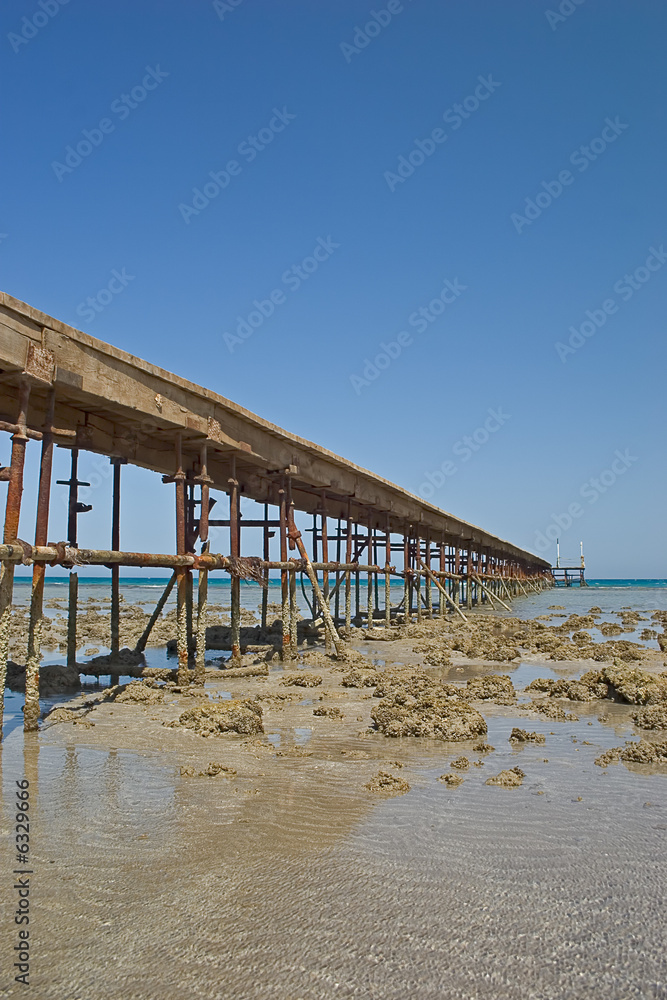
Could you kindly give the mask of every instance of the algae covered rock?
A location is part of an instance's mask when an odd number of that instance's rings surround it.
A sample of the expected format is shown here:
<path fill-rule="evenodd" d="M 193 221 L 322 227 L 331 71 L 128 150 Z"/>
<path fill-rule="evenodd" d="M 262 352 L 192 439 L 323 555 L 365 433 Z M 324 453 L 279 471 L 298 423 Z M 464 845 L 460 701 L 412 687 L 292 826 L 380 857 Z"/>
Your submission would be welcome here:
<path fill-rule="evenodd" d="M 512 729 L 509 739 L 510 742 L 520 743 L 520 744 L 529 742 L 541 745 L 545 744 L 545 735 L 532 731 L 526 731 L 516 727 Z"/>
<path fill-rule="evenodd" d="M 316 687 L 322 685 L 322 676 L 317 674 L 305 673 L 289 673 L 279 682 L 284 686 Z"/>
<path fill-rule="evenodd" d="M 408 782 L 401 778 L 385 771 L 380 771 L 364 786 L 368 791 L 390 795 L 398 795 L 406 793 L 410 790 L 410 786 Z"/>
<path fill-rule="evenodd" d="M 318 706 L 313 711 L 313 716 L 323 717 L 327 717 L 339 720 L 343 718 L 342 710 L 337 707 Z"/>
<path fill-rule="evenodd" d="M 470 700 L 488 700 L 501 705 L 510 705 L 516 701 L 516 693 L 510 677 L 506 675 L 491 675 L 484 677 L 469 679 L 467 683 L 467 689 L 463 696 Z"/>
<path fill-rule="evenodd" d="M 617 747 L 611 748 L 598 757 L 594 763 L 602 767 L 617 763 L 621 760 L 629 763 L 652 764 L 667 764 L 667 741 L 660 743 L 654 743 L 643 739 L 638 742 L 627 742 L 624 747 Z"/>
<path fill-rule="evenodd" d="M 634 704 L 656 704 L 660 702 L 667 702 L 667 674 L 656 675 L 635 667 L 629 667 L 619 660 L 615 660 L 613 666 L 603 668 L 602 672 L 603 678 L 612 688 L 619 699 Z"/>
<path fill-rule="evenodd" d="M 247 735 L 253 735 L 264 732 L 262 722 L 262 708 L 257 701 L 225 700 L 221 702 L 198 705 L 182 713 L 177 722 L 172 724 L 193 730 L 203 737 L 216 736 L 223 733 L 232 732 Z"/>
<path fill-rule="evenodd" d="M 641 740 L 638 742 L 632 742 L 626 743 L 625 747 L 620 751 L 620 759 L 626 762 L 643 763 L 649 764 L 658 763 L 662 764 L 667 763 L 667 742 L 655 743 L 645 740 Z"/>
<path fill-rule="evenodd" d="M 506 788 L 512 788 L 520 786 L 523 782 L 525 774 L 520 768 L 516 767 L 515 768 L 504 770 L 497 775 L 490 778 L 484 783 L 487 785 L 494 785 Z"/>
<path fill-rule="evenodd" d="M 137 703 L 147 705 L 158 704 L 164 702 L 164 692 L 160 689 L 137 680 L 134 680 L 118 689 L 118 692 L 115 697 L 115 701 L 123 703 Z"/>
<path fill-rule="evenodd" d="M 460 786 L 465 779 L 460 775 L 449 772 L 442 775 L 437 779 L 452 788 Z"/>
<path fill-rule="evenodd" d="M 547 693 L 550 697 L 581 701 L 601 700 L 606 698 L 636 704 L 656 704 L 667 701 L 667 674 L 656 675 L 637 667 L 628 666 L 622 659 L 616 658 L 612 666 L 589 671 L 577 680 L 551 680 L 543 678 L 536 679 L 527 686 L 526 691 L 538 691 Z"/>
<path fill-rule="evenodd" d="M 657 730 L 667 729 L 667 702 L 663 704 L 653 705 L 639 709 L 632 714 L 632 719 L 639 728 L 650 730 Z"/>
<path fill-rule="evenodd" d="M 384 696 L 372 711 L 371 716 L 378 730 L 388 737 L 401 737 L 408 736 L 432 738 L 450 741 L 459 741 L 485 735 L 487 731 L 487 725 L 482 715 L 466 701 L 458 698 L 451 693 L 459 691 L 451 685 L 444 685 L 423 676 L 387 684 L 383 689 Z"/>
<path fill-rule="evenodd" d="M 470 762 L 468 758 L 464 756 L 461 756 L 456 759 L 452 761 L 450 766 L 458 770 L 462 770 L 466 769 L 470 766 Z"/>
<path fill-rule="evenodd" d="M 341 679 L 341 684 L 345 687 L 358 688 L 375 687 L 381 678 L 381 674 L 373 668 L 353 667 L 344 674 Z"/>

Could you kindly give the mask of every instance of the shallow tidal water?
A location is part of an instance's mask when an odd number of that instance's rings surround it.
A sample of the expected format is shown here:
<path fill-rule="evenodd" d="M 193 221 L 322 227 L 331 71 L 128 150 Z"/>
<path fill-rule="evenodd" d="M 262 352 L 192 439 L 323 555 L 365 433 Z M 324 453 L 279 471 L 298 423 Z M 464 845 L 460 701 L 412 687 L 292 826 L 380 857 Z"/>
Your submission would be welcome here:
<path fill-rule="evenodd" d="M 238 778 L 188 780 L 179 775 L 183 756 L 206 740 L 181 734 L 182 754 L 151 746 L 120 719 L 116 748 L 102 747 L 78 727 L 55 726 L 27 736 L 7 718 L 2 756 L 2 865 L 7 878 L 13 867 L 10 840 L 12 787 L 24 775 L 31 780 L 34 885 L 32 995 L 49 1000 L 171 1000 L 174 996 L 279 1000 L 445 998 L 449 1000 L 656 1000 L 667 996 L 663 903 L 667 872 L 667 775 L 654 768 L 620 764 L 603 770 L 592 763 L 602 750 L 637 736 L 623 706 L 576 705 L 577 723 L 529 718 L 513 708 L 483 708 L 494 751 L 464 773 L 464 784 L 453 790 L 436 780 L 461 753 L 471 755 L 470 745 L 375 736 L 325 739 L 266 728 L 271 744 L 305 746 L 313 755 L 276 757 L 267 750 L 240 754 L 236 737 L 205 747 L 210 759 L 234 761 Z M 555 590 L 513 603 L 517 617 L 535 617 L 557 603 L 579 614 L 595 604 L 610 614 L 626 604 L 638 611 L 667 608 L 667 590 Z M 345 757 L 350 751 L 362 754 L 409 780 L 411 791 L 386 800 L 366 791 L 354 768 L 368 768 L 368 760 Z M 12 912 L 3 901 L 2 996 L 30 995 L 8 975 Z M 527 776 L 516 790 L 485 786 L 486 777 L 518 764 Z M 498 664 L 520 686 L 555 664 Z M 547 743 L 514 749 L 507 740 L 515 725 L 545 733 Z"/>

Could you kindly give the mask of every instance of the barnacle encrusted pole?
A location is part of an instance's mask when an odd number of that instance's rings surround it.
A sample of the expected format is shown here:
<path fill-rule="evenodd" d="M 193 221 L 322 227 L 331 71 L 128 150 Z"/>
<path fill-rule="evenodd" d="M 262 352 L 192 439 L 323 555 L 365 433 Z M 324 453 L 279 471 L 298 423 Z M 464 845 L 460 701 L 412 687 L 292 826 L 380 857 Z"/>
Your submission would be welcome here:
<path fill-rule="evenodd" d="M 229 486 L 230 508 L 230 554 L 233 562 L 240 558 L 239 495 L 239 485 L 236 475 L 236 459 L 232 456 L 231 465 L 231 474 L 228 482 Z M 231 600 L 231 658 L 233 662 L 239 662 L 241 655 L 240 628 L 241 621 L 240 604 L 240 577 L 233 569 L 230 582 Z"/>
<path fill-rule="evenodd" d="M 196 635 L 196 655 L 194 680 L 196 685 L 203 686 L 205 679 L 206 628 L 208 597 L 208 569 L 204 567 L 199 569 Z M 199 474 L 196 478 L 200 488 L 199 540 L 202 554 L 209 552 L 209 520 L 210 478 L 207 472 L 207 446 L 205 442 L 200 449 L 200 469 Z M 269 559 L 265 553 L 265 561 Z"/>
<path fill-rule="evenodd" d="M 439 559 L 440 581 L 444 589 L 447 590 L 447 581 L 443 575 L 447 570 L 446 546 L 445 546 L 444 537 L 439 546 Z M 439 601 L 439 614 L 442 619 L 446 616 L 446 602 L 442 600 L 442 594 Z"/>
<path fill-rule="evenodd" d="M 409 530 L 407 526 L 404 530 L 403 541 L 403 570 L 404 586 L 404 622 L 409 623 L 411 616 L 411 599 L 410 576 L 410 551 Z"/>
<path fill-rule="evenodd" d="M 472 564 L 472 539 L 468 539 L 466 542 L 465 573 L 466 605 L 467 610 L 472 610 L 472 573 L 473 569 Z"/>
<path fill-rule="evenodd" d="M 292 564 L 289 573 L 289 623 L 290 653 L 292 657 L 296 657 L 298 652 L 298 617 L 297 594 L 296 565 Z M 294 550 L 296 544 L 291 534 L 291 526 L 294 522 L 294 516 L 295 506 L 292 495 L 292 489 L 291 476 L 287 476 L 288 523 L 290 530 L 288 534 L 290 549 Z M 313 610 L 316 606 L 316 594 L 313 593 Z"/>
<path fill-rule="evenodd" d="M 452 599 L 447 592 L 445 588 L 437 579 L 429 568 L 425 565 L 424 561 L 420 559 L 421 564 L 427 577 L 431 579 L 444 597 L 447 602 L 451 604 L 454 609 L 460 616 L 463 620 L 467 622 L 467 619 L 459 607 Z"/>
<path fill-rule="evenodd" d="M 135 649 L 136 654 L 144 651 L 148 640 L 154 626 L 161 614 L 177 579 L 177 570 L 174 571 L 165 588 L 152 614 L 142 635 L 137 642 Z"/>
<path fill-rule="evenodd" d="M 111 571 L 111 613 L 110 648 L 112 659 L 117 658 L 120 650 L 120 583 L 119 579 L 120 567 L 112 564 Z M 112 502 L 112 518 L 111 549 L 115 551 L 120 550 L 120 505 L 121 467 L 126 461 L 121 458 L 115 457 L 110 459 L 113 469 Z M 111 686 L 119 683 L 119 677 L 117 671 L 111 674 Z"/>
<path fill-rule="evenodd" d="M 66 481 L 56 481 L 61 485 L 69 486 L 68 507 L 68 541 L 70 546 L 76 548 L 78 544 L 78 514 L 92 509 L 91 505 L 79 504 L 78 497 L 78 486 L 91 486 L 88 482 L 78 481 L 78 463 L 79 449 L 75 445 L 71 450 L 70 480 Z M 69 576 L 68 597 L 67 661 L 68 667 L 75 668 L 77 663 L 77 626 L 78 604 L 78 573 L 71 567 Z"/>
<path fill-rule="evenodd" d="M 279 492 L 280 546 L 281 576 L 281 610 L 282 632 L 282 643 L 281 654 L 283 659 L 288 659 L 290 656 L 289 595 L 288 572 L 285 566 L 288 556 L 287 494 L 284 476 L 283 482 Z"/>
<path fill-rule="evenodd" d="M 180 565 L 176 570 L 177 602 L 177 625 L 176 632 L 178 664 L 177 679 L 179 685 L 184 686 L 189 683 L 188 656 L 189 658 L 187 627 L 187 581 L 188 571 L 186 567 Z M 186 477 L 183 467 L 182 444 L 182 436 L 179 432 L 176 436 L 175 452 L 176 470 L 173 478 L 175 483 L 175 510 L 177 555 L 186 555 L 186 547 L 185 498 L 186 484 Z"/>
<path fill-rule="evenodd" d="M 7 495 L 3 539 L 5 545 L 17 541 L 23 488 L 23 477 L 27 439 L 27 415 L 30 392 L 30 386 L 27 380 L 22 380 L 19 389 L 18 411 L 16 423 L 12 428 L 12 446 Z M 4 695 L 9 647 L 14 576 L 14 562 L 3 562 L 0 568 L 0 741 L 2 737 L 2 712 L 4 708 Z"/>
<path fill-rule="evenodd" d="M 422 584 L 420 567 L 421 565 L 421 537 L 418 526 L 414 544 L 414 576 L 416 591 L 416 616 L 417 622 L 421 622 L 422 618 L 422 592 L 421 588 Z"/>
<path fill-rule="evenodd" d="M 269 518 L 269 505 L 265 502 L 264 507 L 263 542 L 263 558 L 265 563 L 269 563 L 270 553 L 270 538 L 271 536 Z M 261 608 L 261 625 L 263 629 L 267 628 L 269 572 L 267 568 L 265 575 L 262 591 Z"/>
<path fill-rule="evenodd" d="M 294 519 L 294 509 L 290 505 L 289 514 L 289 537 L 294 543 L 298 549 L 301 557 L 304 561 L 307 574 L 321 606 L 326 628 L 329 630 L 336 655 L 342 655 L 344 647 L 335 627 L 327 604 L 320 589 L 316 574 L 299 531 L 296 526 Z"/>
<path fill-rule="evenodd" d="M 340 623 L 340 595 L 339 591 L 342 581 L 340 572 L 337 568 L 336 572 L 334 618 L 337 628 Z M 341 544 L 342 540 L 341 533 L 341 517 L 338 517 L 336 531 L 336 563 L 340 565 L 341 559 Z"/>
<path fill-rule="evenodd" d="M 41 626 L 43 610 L 43 599 L 46 564 L 34 562 L 33 570 L 25 681 L 24 731 L 32 731 L 38 729 L 39 711 L 39 672 L 41 657 Z M 47 403 L 46 417 L 43 430 L 35 534 L 35 546 L 43 546 L 47 544 L 53 454 L 53 435 L 52 430 L 55 405 L 55 390 L 53 386 L 49 391 Z"/>
<path fill-rule="evenodd" d="M 427 572 L 425 583 L 426 609 L 428 619 L 433 618 L 432 590 L 431 585 L 431 579 Z M 430 534 L 427 530 L 425 540 L 425 566 L 430 574 L 431 562 L 431 539 Z"/>
<path fill-rule="evenodd" d="M 373 553 L 374 531 L 372 524 L 372 515 L 369 515 L 368 530 L 368 540 L 367 544 L 368 550 L 368 559 L 369 569 L 367 575 L 367 627 L 370 631 L 373 627 L 374 604 L 373 599 L 373 576 L 369 566 L 373 563 Z"/>
<path fill-rule="evenodd" d="M 385 625 L 388 629 L 391 624 L 391 537 L 389 517 L 388 516 L 386 520 L 385 559 L 384 581 L 385 583 Z"/>
<path fill-rule="evenodd" d="M 326 492 L 322 490 L 321 499 L 322 503 L 321 524 L 322 560 L 326 567 L 329 561 L 328 540 L 328 525 L 326 513 Z M 329 571 L 325 568 L 323 571 L 323 580 L 322 589 L 324 600 L 327 606 L 330 607 L 330 598 Z M 325 648 L 327 652 L 331 652 L 331 639 L 328 630 L 325 629 Z"/>
<path fill-rule="evenodd" d="M 348 567 L 345 572 L 345 625 L 347 638 L 349 638 L 351 627 L 351 573 Z M 349 565 L 352 559 L 352 534 L 351 505 L 348 499 L 347 508 L 346 531 L 346 564 Z"/>
<path fill-rule="evenodd" d="M 452 596 L 455 603 L 460 604 L 461 571 L 461 552 L 460 547 L 456 545 L 454 553 L 454 569 L 455 577 L 452 590 Z"/>

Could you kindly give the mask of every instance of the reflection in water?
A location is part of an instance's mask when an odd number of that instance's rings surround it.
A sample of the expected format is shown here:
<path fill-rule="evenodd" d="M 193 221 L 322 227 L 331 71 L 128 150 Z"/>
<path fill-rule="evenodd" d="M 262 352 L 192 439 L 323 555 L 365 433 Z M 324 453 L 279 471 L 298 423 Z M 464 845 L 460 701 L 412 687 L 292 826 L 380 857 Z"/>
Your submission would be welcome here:
<path fill-rule="evenodd" d="M 528 717 L 509 708 L 486 712 L 494 753 L 480 756 L 466 746 L 368 736 L 319 736 L 307 727 L 278 729 L 263 741 L 201 740 L 188 733 L 174 734 L 174 752 L 162 753 L 145 738 L 134 751 L 108 748 L 93 731 L 57 725 L 25 740 L 20 728 L 12 731 L 1 751 L 6 805 L 10 784 L 25 771 L 37 791 L 39 912 L 35 930 L 39 957 L 33 990 L 43 1000 L 93 996 L 97 1000 L 151 1000 L 175 996 L 283 1000 L 406 1000 L 597 1000 L 662 999 L 667 972 L 662 915 L 667 853 L 667 786 L 664 773 L 620 765 L 604 771 L 592 763 L 601 750 L 633 736 L 628 709 L 611 703 L 576 705 L 579 722 L 560 723 L 531 717 L 529 727 L 546 735 L 545 746 L 514 747 L 508 739 L 512 726 L 527 726 Z M 390 801 L 370 795 L 363 785 L 381 767 L 407 778 L 412 791 Z M 534 615 L 559 602 L 578 612 L 605 601 L 601 591 L 544 595 L 535 600 Z M 463 771 L 464 783 L 453 791 L 437 780 L 461 752 L 484 764 Z M 518 764 L 527 773 L 522 787 L 511 790 L 486 786 L 485 778 Z M 216 759 L 235 768 L 236 777 L 181 777 L 180 766 L 192 763 L 196 773 Z M 554 676 L 548 665 L 501 665 L 519 688 L 535 676 Z M 665 597 L 650 594 L 649 608 Z"/>

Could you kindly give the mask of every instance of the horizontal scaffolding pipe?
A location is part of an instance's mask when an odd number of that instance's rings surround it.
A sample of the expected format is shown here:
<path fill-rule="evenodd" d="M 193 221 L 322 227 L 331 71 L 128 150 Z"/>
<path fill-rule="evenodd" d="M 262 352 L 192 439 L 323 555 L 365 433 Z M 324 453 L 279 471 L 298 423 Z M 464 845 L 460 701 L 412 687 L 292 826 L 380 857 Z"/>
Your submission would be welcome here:
<path fill-rule="evenodd" d="M 194 569 L 223 570 L 233 572 L 235 561 L 226 555 L 207 553 L 199 555 L 191 553 L 181 555 L 171 554 L 128 552 L 109 550 L 83 549 L 60 543 L 43 546 L 33 546 L 24 542 L 0 545 L 0 563 L 21 563 L 25 565 L 42 562 L 60 566 L 113 565 L 153 568 L 168 568 L 189 567 Z M 320 562 L 311 564 L 315 571 L 341 572 L 384 573 L 387 567 L 374 564 Z M 262 570 L 304 569 L 303 560 L 267 561 L 253 557 L 252 565 Z M 409 569 L 406 574 L 411 577 L 445 577 L 459 579 L 464 577 L 444 572 Z M 389 566 L 390 575 L 404 579 L 405 572 Z M 483 579 L 498 579 L 498 574 L 477 574 Z M 531 577 L 526 575 L 523 580 L 528 583 L 533 579 L 542 579 L 541 575 Z"/>

